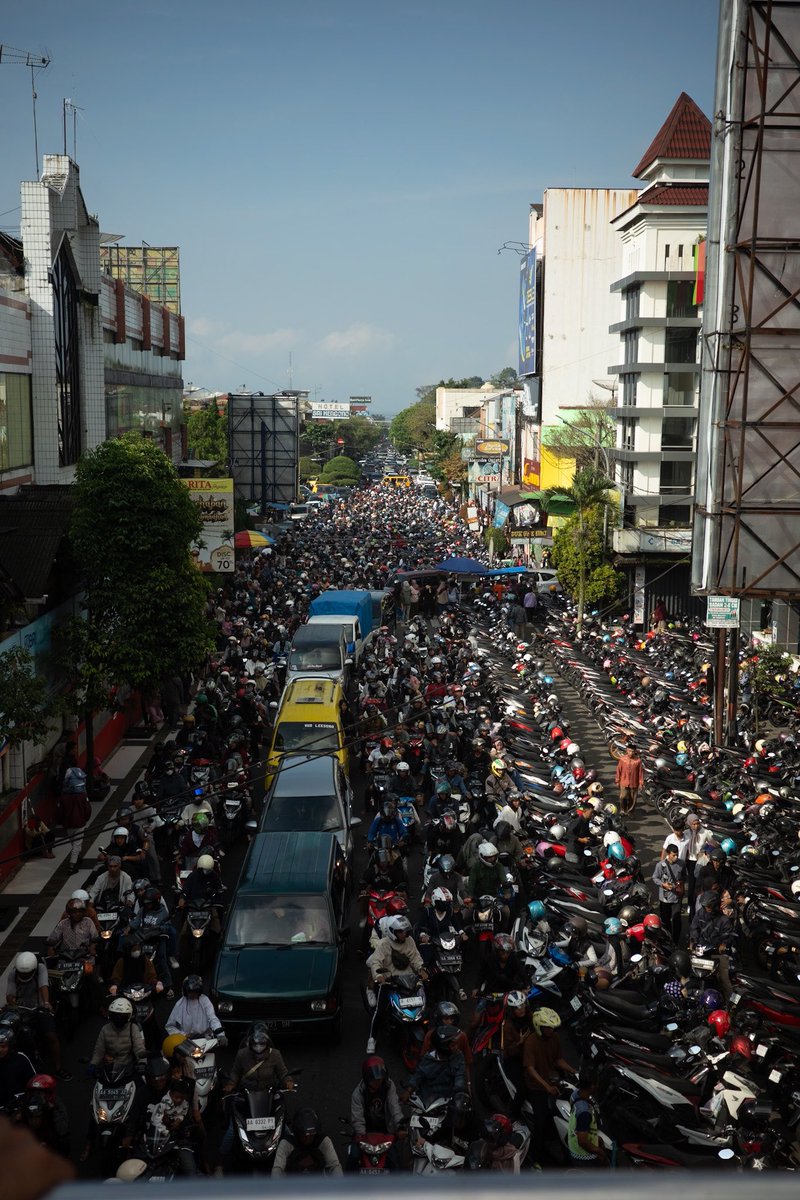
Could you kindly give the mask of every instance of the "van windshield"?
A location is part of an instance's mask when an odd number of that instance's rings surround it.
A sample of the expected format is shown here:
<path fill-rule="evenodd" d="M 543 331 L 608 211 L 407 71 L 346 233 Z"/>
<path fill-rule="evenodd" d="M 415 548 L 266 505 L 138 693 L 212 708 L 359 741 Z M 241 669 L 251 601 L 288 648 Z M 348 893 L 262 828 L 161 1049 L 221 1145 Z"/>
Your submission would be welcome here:
<path fill-rule="evenodd" d="M 339 748 L 337 725 L 332 723 L 302 722 L 280 722 L 276 730 L 274 748 L 278 752 L 308 750 L 323 752 L 336 752 Z"/>
<path fill-rule="evenodd" d="M 288 661 L 288 670 L 334 670 L 341 667 L 341 652 L 339 643 L 332 645 L 318 645 L 304 646 L 292 649 Z"/>
<path fill-rule="evenodd" d="M 329 905 L 324 895 L 245 895 L 237 898 L 231 912 L 225 941 L 229 947 L 246 946 L 289 946 L 311 943 L 331 945 L 334 941 Z"/>
<path fill-rule="evenodd" d="M 262 818 L 260 832 L 334 832 L 341 829 L 343 824 L 341 811 L 337 797 L 333 796 L 274 796 Z"/>

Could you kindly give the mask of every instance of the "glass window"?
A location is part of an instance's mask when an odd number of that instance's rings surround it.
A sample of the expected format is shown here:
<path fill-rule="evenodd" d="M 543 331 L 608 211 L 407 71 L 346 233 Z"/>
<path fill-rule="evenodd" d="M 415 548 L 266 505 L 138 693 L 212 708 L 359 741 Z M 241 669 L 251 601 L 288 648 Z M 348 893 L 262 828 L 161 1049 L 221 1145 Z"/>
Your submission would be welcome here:
<path fill-rule="evenodd" d="M 341 667 L 341 652 L 339 644 L 332 646 L 328 645 L 312 646 L 305 646 L 293 649 L 290 654 L 288 664 L 289 670 L 334 670 Z"/>
<path fill-rule="evenodd" d="M 691 406 L 695 404 L 697 380 L 693 373 L 680 373 L 673 372 L 665 374 L 664 399 L 664 404 L 671 406 Z"/>
<path fill-rule="evenodd" d="M 622 377 L 622 405 L 632 407 L 636 405 L 637 393 L 637 386 L 639 378 L 639 374 L 627 374 Z"/>
<path fill-rule="evenodd" d="M 689 330 L 683 329 L 667 329 L 665 339 L 665 363 L 693 363 L 697 361 L 697 331 L 693 329 Z"/>
<path fill-rule="evenodd" d="M 625 319 L 630 320 L 639 318 L 641 289 L 639 285 L 625 290 Z"/>
<path fill-rule="evenodd" d="M 683 493 L 690 492 L 692 487 L 693 464 L 689 461 L 678 461 L 674 462 L 662 462 L 661 467 L 660 489 L 662 493 L 676 492 Z"/>
<path fill-rule="evenodd" d="M 677 526 L 687 526 L 691 524 L 691 507 L 687 505 L 662 505 L 659 510 L 659 524 L 663 526 L 673 524 Z"/>
<path fill-rule="evenodd" d="M 29 376 L 6 373 L 0 373 L 0 471 L 31 465 L 33 460 L 31 380 Z"/>
<path fill-rule="evenodd" d="M 666 316 L 680 318 L 697 317 L 697 306 L 693 303 L 694 285 L 693 281 L 672 281 L 667 283 L 667 293 Z"/>
<path fill-rule="evenodd" d="M 237 899 L 232 910 L 225 941 L 229 947 L 248 946 L 288 946 L 312 943 L 329 945 L 334 943 L 329 906 L 324 896 L 292 894 L 285 896 L 244 895 Z"/>
<path fill-rule="evenodd" d="M 339 749 L 336 725 L 331 723 L 321 723 L 281 722 L 276 729 L 275 751 L 297 751 L 309 749 L 321 752 L 334 752 Z"/>
<path fill-rule="evenodd" d="M 300 831 L 317 832 L 332 832 L 342 829 L 343 825 L 341 810 L 337 798 L 333 796 L 273 796 L 261 824 L 261 832 L 277 831 L 282 832 Z"/>
<path fill-rule="evenodd" d="M 662 450 L 675 450 L 692 449 L 694 442 L 694 418 L 674 417 L 664 417 L 662 425 L 662 433 L 661 446 Z"/>
<path fill-rule="evenodd" d="M 637 330 L 628 330 L 623 335 L 624 357 L 625 364 L 635 363 L 638 358 L 638 347 L 639 335 Z"/>

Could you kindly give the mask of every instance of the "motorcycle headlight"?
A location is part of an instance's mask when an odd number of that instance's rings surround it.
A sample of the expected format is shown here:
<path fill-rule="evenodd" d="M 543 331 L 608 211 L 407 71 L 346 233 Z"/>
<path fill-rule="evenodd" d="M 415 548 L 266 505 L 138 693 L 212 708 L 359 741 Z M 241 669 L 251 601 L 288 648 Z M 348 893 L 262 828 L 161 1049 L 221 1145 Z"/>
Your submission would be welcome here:
<path fill-rule="evenodd" d="M 217 1005 L 218 1011 L 223 1014 L 228 1015 L 233 1012 L 233 1003 L 226 1000 L 220 1000 Z"/>
<path fill-rule="evenodd" d="M 311 1002 L 310 1003 L 310 1010 L 314 1013 L 323 1013 L 326 1009 L 326 1000 L 316 1000 Z"/>

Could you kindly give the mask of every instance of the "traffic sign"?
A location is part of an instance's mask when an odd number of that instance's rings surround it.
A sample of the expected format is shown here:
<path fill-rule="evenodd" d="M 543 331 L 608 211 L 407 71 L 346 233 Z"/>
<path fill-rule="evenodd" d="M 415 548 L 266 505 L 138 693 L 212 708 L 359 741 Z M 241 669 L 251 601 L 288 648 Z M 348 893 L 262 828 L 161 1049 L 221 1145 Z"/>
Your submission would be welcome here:
<path fill-rule="evenodd" d="M 705 623 L 708 628 L 738 628 L 740 624 L 740 598 L 722 595 L 708 595 L 707 600 L 707 614 Z"/>

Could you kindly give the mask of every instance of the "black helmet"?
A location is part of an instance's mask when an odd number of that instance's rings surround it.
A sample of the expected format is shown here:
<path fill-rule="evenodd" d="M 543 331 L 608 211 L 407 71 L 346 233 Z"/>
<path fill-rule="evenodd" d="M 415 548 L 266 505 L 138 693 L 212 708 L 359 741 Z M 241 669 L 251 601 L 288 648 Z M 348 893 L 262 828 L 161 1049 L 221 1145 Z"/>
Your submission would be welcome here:
<path fill-rule="evenodd" d="M 460 1030 L 453 1026 L 440 1026 L 435 1029 L 433 1037 L 433 1042 L 436 1050 L 441 1054 L 449 1055 L 453 1048 L 456 1040 L 460 1034 Z"/>
<path fill-rule="evenodd" d="M 142 898 L 142 903 L 147 906 L 153 905 L 156 906 L 160 906 L 162 898 L 161 893 L 156 887 L 148 886 Z"/>
<path fill-rule="evenodd" d="M 581 937 L 585 936 L 588 931 L 588 926 L 585 918 L 578 914 L 571 916 L 569 921 L 564 931 Z"/>
<path fill-rule="evenodd" d="M 631 925 L 636 923 L 639 918 L 639 910 L 633 905 L 624 905 L 619 911 L 618 916 L 619 920 L 625 925 Z"/>
<path fill-rule="evenodd" d="M 152 1080 L 169 1075 L 170 1066 L 167 1060 L 162 1056 L 155 1056 L 147 1059 L 145 1065 L 145 1072 L 147 1077 Z"/>
<path fill-rule="evenodd" d="M 688 977 L 691 973 L 691 958 L 688 952 L 684 950 L 676 950 L 671 955 L 669 961 L 669 966 L 676 975 L 682 977 Z"/>
<path fill-rule="evenodd" d="M 273 1045 L 266 1026 L 263 1022 L 253 1022 L 248 1030 L 247 1039 L 248 1046 L 253 1053 L 258 1054 L 265 1054 Z"/>
<path fill-rule="evenodd" d="M 499 1148 L 507 1144 L 513 1130 L 512 1121 L 503 1113 L 494 1113 L 484 1121 L 482 1130 L 485 1141 L 495 1148 Z"/>
<path fill-rule="evenodd" d="M 190 993 L 195 992 L 199 995 L 203 993 L 203 980 L 198 974 L 192 974 L 185 978 L 182 985 L 182 990 L 184 997 L 188 997 Z"/>
<path fill-rule="evenodd" d="M 322 1132 L 320 1119 L 316 1111 L 309 1107 L 298 1109 L 292 1121 L 292 1129 L 296 1142 L 305 1145 L 313 1145 L 320 1137 Z"/>
<path fill-rule="evenodd" d="M 723 864 L 727 862 L 727 856 L 725 852 L 722 848 L 715 848 L 710 853 L 708 858 L 712 861 L 719 862 Z"/>
<path fill-rule="evenodd" d="M 460 1014 L 458 1008 L 453 1002 L 444 1000 L 437 1004 L 433 1015 L 438 1023 L 446 1019 L 457 1020 Z"/>
<path fill-rule="evenodd" d="M 4 1045 L 8 1046 L 9 1054 L 15 1048 L 16 1038 L 12 1028 L 6 1025 L 0 1025 L 0 1045 Z"/>
<path fill-rule="evenodd" d="M 717 893 L 709 890 L 701 894 L 698 901 L 699 905 L 703 908 L 712 910 L 717 907 L 719 899 Z"/>

